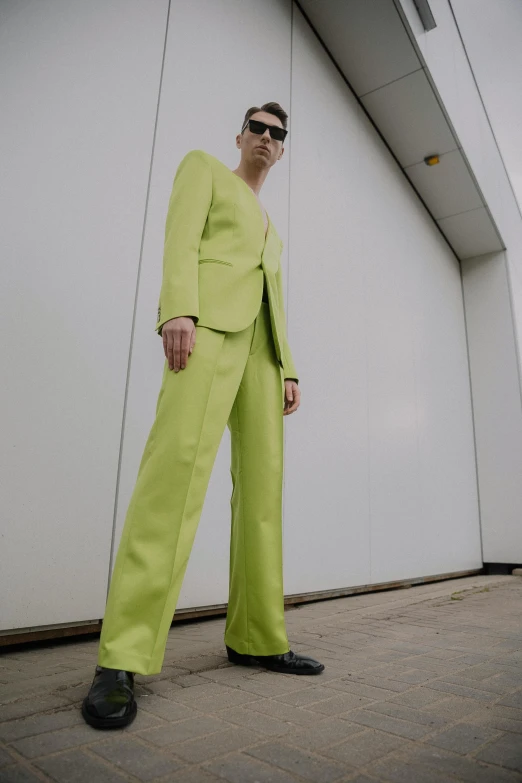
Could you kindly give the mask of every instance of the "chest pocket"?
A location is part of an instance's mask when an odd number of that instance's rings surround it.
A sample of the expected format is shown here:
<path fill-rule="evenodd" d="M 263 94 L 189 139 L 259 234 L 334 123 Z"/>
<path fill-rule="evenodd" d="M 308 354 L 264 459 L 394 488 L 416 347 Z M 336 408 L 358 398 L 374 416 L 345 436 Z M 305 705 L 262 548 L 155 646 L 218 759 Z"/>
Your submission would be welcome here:
<path fill-rule="evenodd" d="M 211 263 L 215 264 L 219 264 L 228 266 L 232 266 L 234 265 L 230 262 L 225 260 L 213 258 L 203 258 L 199 259 L 199 264 Z"/>

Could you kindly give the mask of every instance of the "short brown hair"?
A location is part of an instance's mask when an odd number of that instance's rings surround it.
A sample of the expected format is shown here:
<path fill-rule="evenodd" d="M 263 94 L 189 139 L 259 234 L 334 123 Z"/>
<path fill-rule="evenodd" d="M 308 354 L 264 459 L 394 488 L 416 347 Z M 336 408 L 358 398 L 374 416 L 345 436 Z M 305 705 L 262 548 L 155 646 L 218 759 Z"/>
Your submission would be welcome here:
<path fill-rule="evenodd" d="M 248 109 L 243 120 L 242 129 L 244 127 L 252 115 L 258 112 L 263 111 L 274 115 L 280 120 L 284 129 L 287 129 L 288 114 L 284 110 L 278 102 L 268 102 L 259 107 L 254 106 Z"/>

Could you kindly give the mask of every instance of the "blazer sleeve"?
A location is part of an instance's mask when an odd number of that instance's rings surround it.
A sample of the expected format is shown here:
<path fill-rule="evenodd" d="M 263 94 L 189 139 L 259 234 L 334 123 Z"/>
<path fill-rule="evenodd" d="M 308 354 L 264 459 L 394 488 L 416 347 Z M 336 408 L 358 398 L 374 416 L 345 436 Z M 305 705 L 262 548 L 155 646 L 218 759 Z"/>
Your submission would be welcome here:
<path fill-rule="evenodd" d="M 199 265 L 199 246 L 212 200 L 212 176 L 211 167 L 204 153 L 199 150 L 193 150 L 186 155 L 179 165 L 175 175 L 166 219 L 163 264 L 163 275 L 155 330 L 161 335 L 163 324 L 170 319 L 181 316 L 192 317 L 196 323 L 199 317 L 198 269 Z"/>
<path fill-rule="evenodd" d="M 279 261 L 276 275 L 277 279 L 278 296 L 279 300 L 279 311 L 282 315 L 283 319 L 283 325 L 284 329 L 282 350 L 283 354 L 283 361 L 285 372 L 285 379 L 294 380 L 298 383 L 299 381 L 288 342 L 286 327 L 286 320 L 284 302 L 282 269 L 280 259 Z"/>

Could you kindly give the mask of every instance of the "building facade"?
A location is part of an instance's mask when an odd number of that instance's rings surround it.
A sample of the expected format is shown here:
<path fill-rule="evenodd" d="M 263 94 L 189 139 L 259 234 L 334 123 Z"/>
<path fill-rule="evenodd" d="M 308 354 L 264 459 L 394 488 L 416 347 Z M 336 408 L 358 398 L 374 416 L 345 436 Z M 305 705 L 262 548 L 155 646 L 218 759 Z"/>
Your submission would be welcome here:
<path fill-rule="evenodd" d="M 0 393 L 2 425 L 1 634 L 97 624 L 103 615 L 112 565 L 145 441 L 153 420 L 164 360 L 162 344 L 154 330 L 161 278 L 164 223 L 175 169 L 188 149 L 203 148 L 233 168 L 239 155 L 233 142 L 247 108 L 275 99 L 290 115 L 286 153 L 267 178 L 261 197 L 283 241 L 288 337 L 299 374 L 302 400 L 299 412 L 285 419 L 284 548 L 286 595 L 311 597 L 476 571 L 489 563 L 522 564 L 522 218 L 459 31 L 458 14 L 472 13 L 468 0 L 300 0 L 93 0 L 43 0 L 25 3 L 9 0 L 0 8 L 0 58 L 4 179 L 1 306 L 4 379 Z M 230 500 L 229 431 L 224 432 L 179 603 L 179 610 L 217 608 L 227 601 Z"/>

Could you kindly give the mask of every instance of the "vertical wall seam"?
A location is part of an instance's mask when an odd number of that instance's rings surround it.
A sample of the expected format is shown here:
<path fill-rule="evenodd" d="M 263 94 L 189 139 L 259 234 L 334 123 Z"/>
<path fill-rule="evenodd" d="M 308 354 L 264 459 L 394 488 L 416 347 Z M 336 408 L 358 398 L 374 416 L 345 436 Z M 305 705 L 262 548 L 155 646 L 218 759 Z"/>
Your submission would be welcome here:
<path fill-rule="evenodd" d="M 473 385 L 471 365 L 470 346 L 467 318 L 467 313 L 464 283 L 464 274 L 462 264 L 459 264 L 464 322 L 464 326 L 466 345 L 468 377 L 471 411 L 473 439 L 475 471 L 478 509 L 479 535 L 482 563 L 484 563 L 483 529 L 482 518 L 482 508 L 480 492 L 480 486 L 476 429 L 476 419 L 473 392 Z"/>
<path fill-rule="evenodd" d="M 510 318 L 514 341 L 516 362 L 521 406 L 522 411 L 522 370 L 521 366 L 522 358 L 516 325 L 516 314 L 514 304 L 514 296 L 512 288 L 511 272 L 507 257 L 507 250 L 502 251 L 502 252 L 505 269 L 508 292 L 508 298 L 510 309 Z"/>
<path fill-rule="evenodd" d="M 285 307 L 287 327 L 289 326 L 289 313 L 290 263 L 290 221 L 291 199 L 291 170 L 292 156 L 290 143 L 288 155 L 289 156 L 288 175 L 288 205 L 287 228 L 287 265 L 286 286 L 286 303 Z M 289 117 L 292 118 L 292 109 L 293 47 L 294 23 L 294 1 L 290 0 L 290 74 Z M 283 473 L 282 496 L 282 526 L 283 544 L 284 542 L 286 497 L 286 450 L 287 438 L 286 427 L 283 427 Z M 285 382 L 283 377 L 283 406 L 285 399 Z M 288 328 L 286 330 L 288 334 Z"/>
<path fill-rule="evenodd" d="M 112 532 L 110 549 L 109 570 L 107 577 L 107 596 L 109 590 L 114 557 L 116 525 L 120 484 L 124 437 L 128 399 L 133 346 L 139 290 L 143 252 L 151 184 L 153 166 L 158 122 L 159 110 L 164 70 L 171 5 L 171 0 L 168 0 L 162 58 L 159 82 L 154 126 L 150 159 L 148 180 L 145 201 L 136 283 L 128 358 L 123 410 L 122 415 L 116 483 L 114 502 Z"/>

